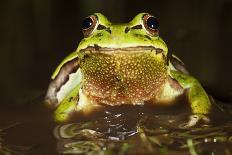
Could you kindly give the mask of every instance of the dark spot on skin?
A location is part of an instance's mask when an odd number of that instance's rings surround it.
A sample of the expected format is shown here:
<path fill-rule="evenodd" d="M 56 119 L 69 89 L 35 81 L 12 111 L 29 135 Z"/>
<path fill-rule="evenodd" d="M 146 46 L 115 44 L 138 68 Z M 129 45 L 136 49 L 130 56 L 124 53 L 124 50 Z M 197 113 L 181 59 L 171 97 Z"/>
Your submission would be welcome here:
<path fill-rule="evenodd" d="M 128 33 L 130 30 L 130 28 L 128 27 L 125 28 L 125 33 Z"/>
<path fill-rule="evenodd" d="M 99 24 L 97 28 L 97 30 L 102 30 L 107 28 L 103 25 Z"/>
<path fill-rule="evenodd" d="M 162 49 L 158 48 L 156 48 L 156 54 L 162 53 L 164 51 Z"/>
<path fill-rule="evenodd" d="M 90 55 L 89 54 L 85 54 L 82 61 L 84 62 L 85 59 L 90 57 Z"/>
<path fill-rule="evenodd" d="M 99 51 L 100 47 L 96 44 L 94 44 L 94 47 L 96 51 Z"/>
<path fill-rule="evenodd" d="M 151 39 L 148 35 L 144 35 L 147 39 L 151 40 Z"/>
<path fill-rule="evenodd" d="M 104 35 L 101 33 L 99 33 L 94 36 L 96 37 L 100 37 Z"/>
<path fill-rule="evenodd" d="M 69 102 L 71 102 L 73 98 L 74 97 L 70 97 L 69 100 Z"/>
<path fill-rule="evenodd" d="M 141 25 L 136 25 L 130 28 L 133 29 L 142 29 L 142 25 L 140 24 Z"/>
<path fill-rule="evenodd" d="M 105 29 L 107 30 L 106 31 L 110 33 L 111 35 L 111 31 L 109 27 Z"/>
<path fill-rule="evenodd" d="M 141 35 L 138 34 L 134 34 L 135 37 L 139 37 Z"/>
<path fill-rule="evenodd" d="M 140 34 L 134 34 L 135 37 L 140 38 L 144 38 L 144 35 Z"/>
<path fill-rule="evenodd" d="M 86 61 L 86 59 L 87 61 L 89 57 L 90 59 L 90 54 L 85 54 L 82 59 L 81 62 L 80 66 L 81 65 L 84 64 Z"/>
<path fill-rule="evenodd" d="M 167 59 L 162 50 L 162 54 L 161 52 L 163 59 L 164 60 L 167 62 Z"/>

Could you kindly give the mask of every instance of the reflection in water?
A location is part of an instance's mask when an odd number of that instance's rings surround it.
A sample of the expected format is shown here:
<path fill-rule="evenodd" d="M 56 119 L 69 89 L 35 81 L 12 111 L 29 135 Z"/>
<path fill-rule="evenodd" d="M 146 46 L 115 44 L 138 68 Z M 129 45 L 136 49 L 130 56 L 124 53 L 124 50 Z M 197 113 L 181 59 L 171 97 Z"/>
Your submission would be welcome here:
<path fill-rule="evenodd" d="M 216 119 L 212 118 L 215 121 L 208 125 L 202 123 L 195 127 L 190 129 L 182 129 L 177 127 L 188 117 L 189 113 L 168 114 L 168 112 L 160 114 L 156 112 L 148 112 L 149 107 L 146 111 L 142 106 L 134 108 L 128 107 L 122 108 L 108 109 L 103 113 L 105 114 L 86 121 L 64 124 L 56 126 L 54 130 L 55 137 L 57 138 L 57 152 L 66 154 L 74 153 L 83 154 L 87 153 L 94 154 L 154 154 L 164 154 L 168 153 L 173 154 L 185 154 L 190 152 L 193 154 L 197 152 L 202 153 L 227 154 L 232 152 L 232 134 L 231 107 L 226 111 L 221 112 L 216 111 L 211 114 L 217 114 Z"/>
<path fill-rule="evenodd" d="M 183 100 L 183 106 L 179 105 L 172 107 L 153 107 L 148 105 L 140 106 L 130 106 L 108 107 L 103 111 L 96 112 L 91 116 L 74 115 L 71 122 L 64 124 L 55 124 L 51 116 L 53 113 L 40 104 L 20 105 L 16 107 L 7 109 L 0 108 L 0 154 L 15 154 L 19 155 L 32 154 L 49 154 L 53 155 L 59 153 L 67 153 L 84 154 L 88 152 L 90 154 L 122 154 L 171 154 L 177 155 L 194 153 L 203 154 L 223 154 L 228 155 L 232 154 L 232 105 L 228 104 L 222 104 L 214 106 L 212 113 L 210 117 L 212 121 L 208 124 L 200 123 L 196 127 L 188 129 L 182 129 L 178 126 L 186 121 L 190 113 L 186 104 Z M 9 126 L 16 123 L 16 126 Z"/>

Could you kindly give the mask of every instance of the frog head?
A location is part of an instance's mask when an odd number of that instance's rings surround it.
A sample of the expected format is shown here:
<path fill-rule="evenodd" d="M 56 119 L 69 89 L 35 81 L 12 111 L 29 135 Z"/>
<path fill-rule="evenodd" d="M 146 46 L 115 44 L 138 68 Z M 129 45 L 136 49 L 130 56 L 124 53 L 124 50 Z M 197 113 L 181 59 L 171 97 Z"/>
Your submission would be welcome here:
<path fill-rule="evenodd" d="M 168 51 L 167 47 L 165 43 L 159 36 L 159 24 L 157 19 L 151 15 L 147 13 L 141 13 L 136 16 L 128 23 L 117 23 L 115 24 L 110 22 L 105 16 L 100 13 L 96 13 L 84 19 L 82 28 L 84 36 L 78 47 L 77 52 L 84 50 L 89 47 L 95 47 L 106 48 L 110 51 L 114 51 L 114 49 L 125 48 L 123 49 L 130 48 L 133 50 L 127 49 L 128 51 L 132 51 L 136 49 L 147 47 L 154 48 L 158 51 L 162 51 L 166 57 Z"/>

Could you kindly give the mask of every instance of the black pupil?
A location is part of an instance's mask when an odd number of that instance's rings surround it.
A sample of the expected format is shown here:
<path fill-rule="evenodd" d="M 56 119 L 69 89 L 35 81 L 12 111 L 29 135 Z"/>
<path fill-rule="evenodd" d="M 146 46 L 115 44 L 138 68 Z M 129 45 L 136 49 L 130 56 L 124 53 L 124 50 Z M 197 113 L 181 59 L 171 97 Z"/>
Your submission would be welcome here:
<path fill-rule="evenodd" d="M 149 17 L 147 20 L 147 25 L 152 29 L 158 29 L 159 27 L 159 25 L 158 20 L 154 17 Z"/>
<path fill-rule="evenodd" d="M 89 16 L 87 19 L 86 17 L 83 21 L 82 26 L 83 29 L 87 29 L 91 27 L 93 24 L 93 22 L 91 18 Z"/>

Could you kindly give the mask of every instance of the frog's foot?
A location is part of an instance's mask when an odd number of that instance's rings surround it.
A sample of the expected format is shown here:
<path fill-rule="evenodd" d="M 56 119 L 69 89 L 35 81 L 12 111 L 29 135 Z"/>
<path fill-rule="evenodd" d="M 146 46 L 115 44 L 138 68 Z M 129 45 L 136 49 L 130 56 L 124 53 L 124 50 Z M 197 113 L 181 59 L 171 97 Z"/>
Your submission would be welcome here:
<path fill-rule="evenodd" d="M 188 122 L 183 123 L 179 125 L 179 128 L 183 129 L 187 129 L 192 127 L 196 125 L 196 123 L 197 125 L 199 121 L 203 121 L 203 122 L 208 124 L 210 121 L 209 117 L 205 115 L 201 114 L 193 114 L 189 116 L 189 118 Z"/>

